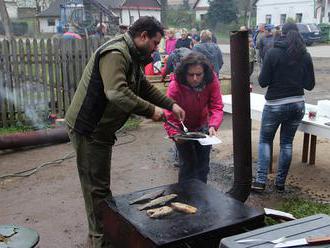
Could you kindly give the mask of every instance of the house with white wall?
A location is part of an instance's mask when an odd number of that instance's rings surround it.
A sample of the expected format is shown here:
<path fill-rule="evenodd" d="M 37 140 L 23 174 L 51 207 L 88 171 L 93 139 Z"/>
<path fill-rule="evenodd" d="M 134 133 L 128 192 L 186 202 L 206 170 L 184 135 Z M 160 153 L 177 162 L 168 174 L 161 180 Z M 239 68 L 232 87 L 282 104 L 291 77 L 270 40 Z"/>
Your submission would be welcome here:
<path fill-rule="evenodd" d="M 159 1 L 157 0 L 125 0 L 121 6 L 121 9 L 120 24 L 129 26 L 131 24 L 142 16 L 152 16 L 156 18 L 157 20 L 161 21 L 161 5 Z"/>
<path fill-rule="evenodd" d="M 297 22 L 306 23 L 314 23 L 319 24 L 320 22 L 325 23 L 330 23 L 330 10 L 329 6 L 330 0 L 324 0 L 324 6 L 320 6 L 320 1 L 312 0 L 258 0 L 256 3 L 257 23 L 267 23 L 277 25 L 283 24 L 287 18 L 291 18 Z M 324 15 L 322 15 L 322 10 L 324 10 Z"/>
<path fill-rule="evenodd" d="M 196 19 L 197 21 L 201 21 L 204 20 L 208 11 L 209 5 L 209 1 L 207 0 L 197 0 L 194 5 L 193 8 L 195 11 Z"/>
<path fill-rule="evenodd" d="M 118 17 L 120 25 L 124 25 L 129 26 L 141 16 L 154 16 L 157 20 L 161 21 L 161 3 L 157 0 L 88 0 L 83 0 L 84 6 L 87 2 L 100 9 L 104 12 L 111 12 L 111 15 Z M 61 10 L 61 6 L 66 4 L 71 0 L 54 0 L 47 9 L 43 11 L 37 16 L 39 21 L 40 32 L 49 33 L 56 33 L 56 28 L 60 23 Z M 106 22 L 109 21 L 105 15 L 103 18 L 102 22 Z M 100 14 L 95 14 L 95 20 L 99 18 Z M 71 15 L 67 13 L 67 17 Z"/>
<path fill-rule="evenodd" d="M 6 10 L 7 8 L 8 15 L 10 19 L 16 19 L 18 15 L 17 12 L 18 14 L 17 7 L 18 9 L 16 0 L 5 0 L 4 3 L 5 1 Z"/>

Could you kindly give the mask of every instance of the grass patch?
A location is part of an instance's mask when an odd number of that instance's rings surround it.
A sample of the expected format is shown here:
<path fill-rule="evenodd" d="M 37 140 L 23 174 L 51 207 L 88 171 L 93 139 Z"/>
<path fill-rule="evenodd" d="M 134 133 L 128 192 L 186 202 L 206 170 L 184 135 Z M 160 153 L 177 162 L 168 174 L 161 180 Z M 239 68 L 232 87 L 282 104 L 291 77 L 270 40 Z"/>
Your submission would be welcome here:
<path fill-rule="evenodd" d="M 21 132 L 25 132 L 29 131 L 34 130 L 33 127 L 29 126 L 16 126 L 16 127 L 0 128 L 0 136 L 2 136 L 11 134 Z"/>
<path fill-rule="evenodd" d="M 298 198 L 291 198 L 283 201 L 276 209 L 282 211 L 290 213 L 298 219 L 309 216 L 317 214 L 325 214 L 330 215 L 330 204 L 319 203 L 311 200 L 309 200 Z M 269 217 L 266 217 L 265 220 L 266 225 L 271 225 L 279 223 L 273 219 Z"/>
<path fill-rule="evenodd" d="M 306 200 L 297 198 L 292 198 L 282 203 L 279 210 L 291 213 L 292 214 L 297 218 L 300 218 L 316 214 L 320 214 L 321 213 L 325 214 L 330 215 L 330 204 L 327 204 L 315 202 L 310 200 Z"/>

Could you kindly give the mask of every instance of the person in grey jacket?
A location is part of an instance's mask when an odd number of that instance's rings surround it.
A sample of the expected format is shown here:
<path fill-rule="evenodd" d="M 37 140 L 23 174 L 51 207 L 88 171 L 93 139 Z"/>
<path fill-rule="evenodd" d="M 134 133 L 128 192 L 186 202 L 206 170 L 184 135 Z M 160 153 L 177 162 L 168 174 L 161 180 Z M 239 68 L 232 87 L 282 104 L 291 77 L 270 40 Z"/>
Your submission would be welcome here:
<path fill-rule="evenodd" d="M 257 44 L 257 49 L 259 49 L 259 55 L 261 59 L 261 64 L 265 63 L 263 62 L 266 54 L 268 50 L 274 46 L 274 38 L 271 27 L 265 27 L 265 30 L 264 35 L 259 41 Z"/>
<path fill-rule="evenodd" d="M 213 67 L 214 73 L 215 71 L 218 76 L 219 74 L 223 64 L 223 59 L 221 51 L 218 45 L 212 42 L 212 33 L 208 30 L 202 30 L 200 35 L 201 43 L 194 46 L 192 50 L 204 54 L 208 59 Z"/>

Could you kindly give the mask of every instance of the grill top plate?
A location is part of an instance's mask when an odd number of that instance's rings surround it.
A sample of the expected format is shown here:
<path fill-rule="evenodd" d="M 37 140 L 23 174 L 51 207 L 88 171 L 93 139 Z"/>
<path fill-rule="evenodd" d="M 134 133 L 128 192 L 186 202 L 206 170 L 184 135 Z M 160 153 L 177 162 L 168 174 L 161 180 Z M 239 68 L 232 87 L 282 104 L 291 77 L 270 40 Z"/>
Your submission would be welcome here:
<path fill-rule="evenodd" d="M 228 196 L 208 185 L 198 180 L 191 180 L 180 184 L 175 184 L 163 186 L 151 189 L 143 190 L 127 194 L 114 197 L 115 205 L 111 201 L 107 201 L 108 207 L 119 214 L 129 222 L 140 234 L 149 239 L 156 245 L 161 245 L 168 244 L 213 231 L 226 231 L 227 228 L 232 228 L 236 225 L 240 226 L 257 218 L 263 218 L 263 212 L 257 210 L 246 206 L 242 203 Z M 146 210 L 140 211 L 137 208 L 140 204 L 129 205 L 129 201 L 138 198 L 144 194 L 152 192 L 159 189 L 165 189 L 165 194 L 175 193 L 179 195 L 174 201 L 185 203 L 198 208 L 197 214 L 188 214 L 176 212 L 161 219 L 152 219 L 146 215 Z"/>

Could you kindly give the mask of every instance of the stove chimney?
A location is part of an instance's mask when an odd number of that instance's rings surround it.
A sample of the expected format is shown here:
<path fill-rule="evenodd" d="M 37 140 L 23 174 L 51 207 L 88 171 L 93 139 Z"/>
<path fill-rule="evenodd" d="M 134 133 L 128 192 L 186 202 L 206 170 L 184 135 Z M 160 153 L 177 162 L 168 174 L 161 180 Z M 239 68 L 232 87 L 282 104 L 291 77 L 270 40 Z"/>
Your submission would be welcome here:
<path fill-rule="evenodd" d="M 251 129 L 250 106 L 250 90 L 249 67 L 249 50 L 248 31 L 236 31 L 230 33 L 230 48 L 231 68 L 232 116 L 233 140 L 234 164 L 234 184 L 228 193 L 232 197 L 244 203 L 249 196 L 251 187 L 252 175 L 251 141 Z"/>

